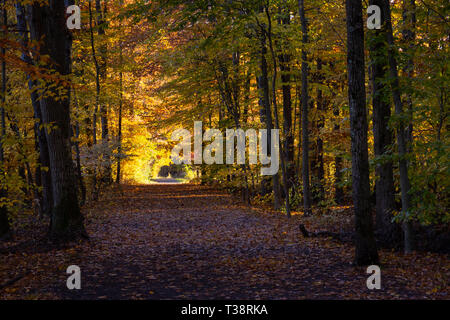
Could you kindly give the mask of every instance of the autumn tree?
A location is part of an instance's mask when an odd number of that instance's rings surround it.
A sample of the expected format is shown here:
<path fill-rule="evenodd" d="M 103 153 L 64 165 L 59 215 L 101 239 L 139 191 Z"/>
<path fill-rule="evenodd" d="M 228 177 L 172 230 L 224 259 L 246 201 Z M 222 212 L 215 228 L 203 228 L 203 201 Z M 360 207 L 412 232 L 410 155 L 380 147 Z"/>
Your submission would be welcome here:
<path fill-rule="evenodd" d="M 302 113 L 302 150 L 303 154 L 302 159 L 302 170 L 303 192 L 303 204 L 305 213 L 310 213 L 311 207 L 310 176 L 309 178 L 309 130 L 308 111 L 309 105 L 308 82 L 308 73 L 309 67 L 308 60 L 307 49 L 303 46 L 302 51 L 302 91 L 301 95 Z M 308 42 L 308 23 L 306 19 L 304 3 L 304 0 L 299 0 L 299 11 L 302 29 L 302 43 L 305 47 Z"/>
<path fill-rule="evenodd" d="M 362 1 L 358 0 L 346 0 L 347 24 L 347 44 L 348 56 L 347 60 L 348 68 L 348 95 L 350 111 L 351 137 L 352 169 L 354 211 L 355 217 L 355 243 L 356 247 L 355 256 L 355 263 L 358 265 L 369 265 L 378 263 L 378 255 L 373 230 L 371 212 L 369 171 L 368 150 L 367 133 L 368 129 L 366 103 L 365 78 L 364 37 L 364 24 L 362 14 Z"/>
<path fill-rule="evenodd" d="M 389 122 L 391 118 L 391 108 L 389 86 L 385 85 L 388 75 L 385 70 L 388 64 L 388 49 L 386 41 L 386 19 L 382 12 L 381 19 L 381 29 L 375 29 L 369 34 L 371 62 L 371 78 L 373 113 L 373 121 L 374 153 L 377 158 L 375 187 L 376 199 L 376 216 L 377 230 L 381 240 L 385 243 L 396 243 L 399 234 L 398 226 L 392 222 L 393 216 L 395 209 L 393 168 L 391 148 L 393 141 L 393 134 Z M 381 1 L 373 0 L 369 4 L 382 7 Z"/>
<path fill-rule="evenodd" d="M 76 177 L 72 159 L 70 123 L 70 105 L 69 92 L 66 91 L 65 95 L 61 97 L 57 88 L 63 84 L 67 85 L 67 77 L 71 71 L 71 55 L 72 37 L 66 26 L 65 8 L 69 1 L 50 2 L 50 4 L 43 6 L 34 3 L 30 8 L 30 28 L 32 39 L 38 41 L 43 39 L 40 49 L 40 54 L 49 56 L 52 61 L 47 63 L 46 68 L 55 70 L 60 74 L 60 79 L 54 79 L 45 84 L 48 93 L 40 98 L 40 105 L 47 141 L 49 156 L 49 162 L 52 180 L 53 198 L 53 205 L 51 217 L 50 236 L 55 239 L 69 239 L 87 235 L 83 223 L 83 218 L 79 206 L 76 186 Z"/>
<path fill-rule="evenodd" d="M 397 126 L 397 143 L 399 155 L 400 186 L 401 191 L 404 239 L 404 251 L 408 253 L 412 252 L 413 242 L 412 228 L 410 219 L 411 209 L 410 191 L 411 187 L 408 170 L 408 162 L 406 158 L 408 150 L 407 143 L 408 143 L 406 130 L 407 124 L 401 119 Z M 392 24 L 390 4 L 388 0 L 383 0 L 381 8 L 386 20 L 386 40 L 389 47 L 388 53 L 389 69 L 389 73 L 391 80 L 391 87 L 395 109 L 395 112 L 398 117 L 403 117 L 403 104 L 398 74 L 398 67 L 397 60 L 395 56 L 395 47 Z"/>
<path fill-rule="evenodd" d="M 2 91 L 0 111 L 0 183 L 1 181 L 0 190 L 0 199 L 7 196 L 6 190 L 4 187 L 4 178 L 5 174 L 4 167 L 5 157 L 4 152 L 3 141 L 6 136 L 6 121 L 4 105 L 5 104 L 6 88 L 6 74 L 5 47 L 3 46 L 1 50 L 2 52 L 1 66 L 2 68 Z M 0 239 L 5 239 L 9 238 L 10 234 L 10 227 L 7 208 L 4 204 L 0 206 Z M 2 12 L 2 27 L 6 28 L 7 22 L 7 12 L 5 6 L 5 2 L 3 0 L 1 14 Z"/>

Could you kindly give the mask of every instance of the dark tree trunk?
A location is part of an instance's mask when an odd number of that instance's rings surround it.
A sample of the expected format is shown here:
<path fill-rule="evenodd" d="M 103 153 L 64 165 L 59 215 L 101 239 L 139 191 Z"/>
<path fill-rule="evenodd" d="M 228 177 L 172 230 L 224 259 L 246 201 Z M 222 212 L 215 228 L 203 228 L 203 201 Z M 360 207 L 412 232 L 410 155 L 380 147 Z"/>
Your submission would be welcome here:
<path fill-rule="evenodd" d="M 383 162 L 376 165 L 376 223 L 377 233 L 381 241 L 386 244 L 393 244 L 399 240 L 399 226 L 392 222 L 393 212 L 395 210 L 393 168 L 392 161 L 385 159 L 391 156 L 389 151 L 393 140 L 393 135 L 392 131 L 389 127 L 389 122 L 391 115 L 390 94 L 385 82 L 387 75 L 385 70 L 388 65 L 387 53 L 388 49 L 385 39 L 386 27 L 385 22 L 385 18 L 382 14 L 382 29 L 372 31 L 372 36 L 370 40 L 371 74 L 373 118 L 374 152 L 376 157 L 380 157 Z M 382 7 L 382 0 L 371 0 L 369 4 Z"/>
<path fill-rule="evenodd" d="M 299 142 L 298 147 L 298 151 L 296 161 L 296 171 L 297 181 L 300 181 L 301 177 L 301 158 L 300 160 L 301 155 L 300 148 L 302 140 L 302 112 L 301 93 L 301 89 L 299 88 L 299 84 L 297 80 L 296 82 L 296 99 L 298 102 L 298 112 L 297 116 L 298 122 L 298 140 Z"/>
<path fill-rule="evenodd" d="M 267 131 L 267 147 L 268 153 L 270 153 L 271 139 L 271 129 L 273 129 L 273 123 L 271 109 L 269 89 L 268 73 L 268 69 L 266 57 L 267 52 L 266 41 L 266 33 L 265 26 L 261 24 L 260 29 L 260 39 L 261 49 L 260 53 L 261 55 L 260 62 L 261 74 L 258 78 L 258 87 L 260 91 L 260 97 L 259 104 L 261 108 L 260 110 L 261 120 L 265 123 Z M 280 208 L 281 199 L 280 201 L 280 191 L 279 184 L 278 175 L 274 175 L 272 178 L 273 182 L 274 200 L 274 209 L 277 210 Z"/>
<path fill-rule="evenodd" d="M 404 45 L 404 49 L 410 56 L 403 70 L 407 77 L 411 80 L 414 75 L 414 62 L 413 51 L 415 46 L 416 30 L 415 32 L 416 24 L 416 5 L 415 0 L 403 0 L 402 4 L 403 6 L 403 32 L 402 30 Z M 409 119 L 409 123 L 406 136 L 407 140 L 407 151 L 412 153 L 413 131 L 413 105 L 412 94 L 408 91 L 406 101 L 408 107 Z"/>
<path fill-rule="evenodd" d="M 36 137 L 39 154 L 39 166 L 36 173 L 36 180 L 39 180 L 42 187 L 42 195 L 40 201 L 40 214 L 50 216 L 53 202 L 50 166 L 47 142 L 44 129 L 42 126 L 42 115 L 40 107 L 39 97 L 35 89 L 36 85 L 35 81 L 31 80 L 29 75 L 27 75 L 31 101 L 34 113 L 34 117 L 36 121 L 34 129 Z M 28 36 L 26 11 L 24 6 L 20 4 L 16 4 L 17 27 L 22 40 L 20 40 L 23 49 L 22 56 L 22 60 L 28 64 L 33 64 L 30 54 L 25 49 L 28 45 L 29 40 Z M 41 168 L 47 168 L 44 170 Z M 39 173 L 40 177 L 37 176 Z"/>
<path fill-rule="evenodd" d="M 366 105 L 365 81 L 364 44 L 364 24 L 362 14 L 362 4 L 361 0 L 346 0 L 348 61 L 348 92 L 350 112 L 352 169 L 354 210 L 355 214 L 355 243 L 356 247 L 355 254 L 355 265 L 367 265 L 378 264 L 378 256 L 376 244 L 373 232 L 373 225 L 371 214 L 369 172 L 367 130 L 368 131 Z"/>
<path fill-rule="evenodd" d="M 343 170 L 342 164 L 343 160 L 339 150 L 336 152 L 335 159 L 334 187 L 335 191 L 334 197 L 335 203 L 339 205 L 343 204 L 344 196 L 344 191 L 342 185 L 342 168 Z M 334 119 L 335 123 L 333 129 L 334 132 L 337 136 L 340 132 L 340 127 L 339 123 L 340 119 L 340 111 L 338 106 L 334 106 L 333 111 Z M 336 86 L 336 90 L 343 91 L 345 85 L 341 84 Z M 332 69 L 333 67 L 332 63 L 331 65 Z"/>
<path fill-rule="evenodd" d="M 272 91 L 273 104 L 274 108 L 275 120 L 275 128 L 279 129 L 278 109 L 277 104 L 276 86 L 277 74 L 277 59 L 274 51 L 272 37 L 272 25 L 270 13 L 268 7 L 265 7 L 266 13 L 269 23 L 268 31 L 269 43 L 272 58 L 273 66 Z M 280 146 L 280 153 L 282 172 L 283 184 L 285 196 L 285 205 L 286 213 L 289 218 L 291 217 L 291 212 L 289 194 L 289 178 L 287 174 L 286 165 L 286 149 L 282 146 Z M 278 184 L 279 179 L 278 178 L 279 174 L 278 173 L 274 175 L 274 181 L 276 180 Z"/>
<path fill-rule="evenodd" d="M 250 99 L 251 79 L 251 72 L 249 69 L 246 74 L 246 77 L 244 87 L 244 106 L 242 116 L 242 120 L 245 125 L 248 121 L 250 103 Z"/>
<path fill-rule="evenodd" d="M 404 123 L 402 119 L 397 126 L 397 140 L 398 150 L 400 158 L 399 162 L 400 180 L 402 207 L 402 212 L 404 219 L 403 225 L 404 237 L 404 249 L 406 253 L 410 253 L 413 248 L 413 238 L 410 220 L 410 210 L 411 208 L 409 192 L 411 187 L 408 172 L 408 163 L 406 157 L 408 151 L 407 142 L 407 136 Z M 391 79 L 391 87 L 396 114 L 400 119 L 403 115 L 403 103 L 401 97 L 398 74 L 397 62 L 395 56 L 394 41 L 391 18 L 391 13 L 389 0 L 382 0 L 383 2 L 382 11 L 386 19 L 386 35 L 389 48 L 388 53 L 390 77 Z"/>
<path fill-rule="evenodd" d="M 99 50 L 99 74 L 101 82 L 105 85 L 107 73 L 107 46 L 104 41 L 105 32 L 106 8 L 106 1 L 103 2 L 103 9 L 100 0 L 96 0 L 95 4 L 96 8 L 97 18 L 98 35 L 101 42 Z M 102 142 L 106 150 L 109 140 L 108 116 L 107 107 L 104 103 L 100 103 L 100 113 L 102 133 Z M 104 158 L 108 160 L 103 174 L 103 180 L 106 184 L 110 184 L 112 180 L 112 171 L 109 158 L 105 153 Z"/>
<path fill-rule="evenodd" d="M 81 205 L 84 205 L 86 201 L 86 188 L 82 175 L 81 161 L 80 148 L 80 140 L 79 142 L 80 134 L 80 127 L 79 122 L 80 121 L 76 120 L 74 131 L 75 140 L 74 143 L 76 158 L 76 170 L 79 188 L 81 193 Z M 75 87 L 73 90 L 73 94 L 74 98 L 77 117 L 78 119 L 79 110 L 80 106 L 79 108 L 78 99 L 76 94 Z"/>
<path fill-rule="evenodd" d="M 308 70 L 309 68 L 307 58 L 307 53 L 306 49 L 302 49 L 302 92 L 301 96 L 302 104 L 302 151 L 303 149 L 302 163 L 303 196 L 304 214 L 311 214 L 311 199 L 309 171 L 309 132 L 308 109 Z M 307 21 L 305 15 L 304 0 L 299 0 L 299 10 L 302 28 L 302 42 L 305 46 L 308 42 L 308 30 Z"/>
<path fill-rule="evenodd" d="M 316 138 L 314 162 L 314 168 L 312 165 L 312 170 L 314 170 L 313 181 L 315 181 L 314 188 L 314 194 L 313 198 L 315 203 L 318 203 L 324 199 L 324 168 L 323 145 L 323 140 L 321 136 L 321 131 L 324 127 L 325 122 L 324 117 L 325 107 L 325 103 L 322 90 L 321 91 L 320 86 L 317 90 L 317 100 L 316 104 L 317 108 L 317 119 L 315 124 L 316 132 Z M 319 85 L 323 85 L 322 66 L 322 61 L 319 57 L 317 60 L 317 82 Z"/>
<path fill-rule="evenodd" d="M 288 185 L 288 189 L 292 188 L 295 175 L 294 152 L 294 135 L 292 127 L 293 123 L 292 118 L 292 108 L 291 85 L 290 83 L 291 79 L 291 71 L 290 64 L 291 58 L 289 54 L 285 53 L 279 56 L 280 64 L 283 99 L 283 128 L 285 141 L 284 145 L 286 165 L 286 173 Z M 280 21 L 284 25 L 290 25 L 290 15 L 288 10 Z"/>
<path fill-rule="evenodd" d="M 93 136 L 93 145 L 97 145 L 97 117 L 99 109 L 101 89 L 100 76 L 101 71 L 99 62 L 96 53 L 94 36 L 93 23 L 92 0 L 89 0 L 88 6 L 89 10 L 90 41 L 91 43 L 92 57 L 94 62 L 96 73 L 96 99 L 93 116 L 92 122 L 93 128 L 92 132 Z M 92 183 L 93 187 L 92 194 L 92 200 L 98 200 L 99 188 L 97 178 L 97 169 L 94 165 L 94 170 L 92 178 Z"/>
<path fill-rule="evenodd" d="M 6 62 L 4 58 L 6 51 L 4 46 L 1 49 L 2 56 L 1 60 L 2 72 L 2 93 L 0 111 L 0 119 L 1 123 L 0 134 L 0 175 L 4 175 L 5 173 L 3 170 L 5 160 L 4 153 L 3 143 L 3 139 L 6 135 L 6 122 L 4 106 L 5 102 L 6 88 Z M 0 240 L 5 240 L 11 237 L 11 231 L 8 216 L 8 212 L 7 207 L 4 205 L 0 207 Z M 7 26 L 7 12 L 5 8 L 5 1 L 3 1 L 2 16 L 2 26 Z M 5 189 L 2 184 L 0 187 L 0 198 L 8 196 Z"/>
<path fill-rule="evenodd" d="M 45 130 L 47 139 L 53 190 L 53 205 L 50 229 L 50 237 L 56 240 L 67 240 L 87 236 L 83 223 L 83 217 L 80 211 L 77 194 L 75 169 L 72 160 L 70 134 L 70 102 L 69 95 L 58 100 L 50 96 L 41 98 L 40 104 L 44 126 L 50 124 L 56 125 L 58 129 Z M 66 27 L 65 7 L 70 1 L 51 1 L 48 5 L 41 6 L 37 3 L 31 6 L 31 23 L 30 27 L 33 40 L 44 39 L 40 48 L 42 54 L 47 54 L 50 58 L 53 64 L 45 66 L 55 70 L 62 75 L 68 75 L 71 71 L 71 54 L 72 38 Z M 59 97 L 56 89 L 48 88 L 49 92 L 53 89 L 55 97 Z"/>
<path fill-rule="evenodd" d="M 123 106 L 122 97 L 122 92 L 121 92 L 120 96 L 119 110 L 119 114 L 118 119 L 119 117 L 118 126 L 118 152 L 119 156 L 117 160 L 117 164 L 116 181 L 117 184 L 120 184 L 121 180 L 121 163 L 122 143 L 122 110 Z M 122 79 L 122 75 L 121 73 L 121 77 Z"/>
<path fill-rule="evenodd" d="M 122 71 L 123 65 L 123 51 L 122 42 L 120 42 L 120 53 L 119 59 L 120 63 L 119 84 L 119 88 L 120 92 L 119 95 L 119 99 L 118 132 L 118 152 L 119 156 L 117 160 L 117 164 L 116 181 L 117 184 L 120 184 L 121 176 L 121 164 L 122 142 L 122 122 L 123 100 L 123 69 Z M 122 1 L 120 3 L 122 6 Z M 122 26 L 120 23 L 120 27 Z"/>
<path fill-rule="evenodd" d="M 42 199 L 41 206 L 42 214 L 50 216 L 52 208 L 53 200 L 53 194 L 52 187 L 51 174 L 47 141 L 44 128 L 42 126 L 42 116 L 39 102 L 36 93 L 31 93 L 32 97 L 31 97 L 33 106 L 35 113 L 34 115 L 35 119 L 39 119 L 39 121 L 36 125 L 36 130 L 38 142 L 39 150 L 39 162 L 41 174 L 42 195 Z M 46 168 L 43 171 L 42 168 Z"/>
<path fill-rule="evenodd" d="M 336 155 L 335 158 L 335 172 L 334 176 L 335 180 L 334 185 L 335 192 L 334 197 L 334 201 L 339 205 L 343 204 L 344 197 L 344 193 L 343 188 L 341 185 L 342 179 L 342 158 L 340 155 Z"/>
<path fill-rule="evenodd" d="M 81 161 L 80 152 L 79 142 L 80 132 L 80 126 L 78 122 L 78 120 L 75 125 L 75 138 L 76 140 L 74 144 L 75 148 L 76 158 L 76 167 L 78 182 L 81 194 L 81 203 L 82 207 L 85 204 L 86 200 L 86 188 L 82 175 Z"/>
<path fill-rule="evenodd" d="M 105 33 L 105 26 L 104 13 L 102 9 L 101 0 L 96 0 L 95 5 L 97 17 L 97 30 L 99 38 L 101 44 L 99 50 L 99 75 L 102 82 L 104 83 L 106 78 L 107 67 L 106 63 L 107 47 L 103 42 Z M 102 140 L 105 141 L 108 139 L 108 127 L 107 110 L 105 105 L 101 102 L 100 111 L 101 118 L 102 136 Z M 106 4 L 104 4 L 105 10 L 106 13 Z"/>

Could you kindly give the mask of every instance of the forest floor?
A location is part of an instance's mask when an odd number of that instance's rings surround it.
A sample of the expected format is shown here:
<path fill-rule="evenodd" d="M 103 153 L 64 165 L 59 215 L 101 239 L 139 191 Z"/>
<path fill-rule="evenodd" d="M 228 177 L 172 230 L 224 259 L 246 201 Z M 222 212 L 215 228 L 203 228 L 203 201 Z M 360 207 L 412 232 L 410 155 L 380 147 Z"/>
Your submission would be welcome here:
<path fill-rule="evenodd" d="M 295 215 L 290 219 L 261 207 L 248 207 L 232 196 L 222 191 L 190 184 L 155 184 L 138 186 L 122 186 L 103 196 L 101 201 L 83 208 L 90 240 L 62 246 L 50 245 L 43 236 L 46 227 L 43 221 L 37 228 L 34 216 L 28 223 L 17 228 L 14 242 L 0 244 L 0 299 L 399 299 L 449 299 L 449 260 L 447 255 L 418 252 L 409 255 L 387 250 L 380 250 L 382 266 L 381 277 L 382 290 L 368 290 L 366 269 L 352 266 L 354 249 L 351 243 L 344 243 L 325 237 L 303 238 L 299 230 L 299 223 L 304 223 L 309 230 L 329 230 L 351 226 L 351 208 L 332 208 L 311 218 Z M 66 268 L 71 265 L 78 265 L 81 269 L 81 290 L 68 290 Z"/>

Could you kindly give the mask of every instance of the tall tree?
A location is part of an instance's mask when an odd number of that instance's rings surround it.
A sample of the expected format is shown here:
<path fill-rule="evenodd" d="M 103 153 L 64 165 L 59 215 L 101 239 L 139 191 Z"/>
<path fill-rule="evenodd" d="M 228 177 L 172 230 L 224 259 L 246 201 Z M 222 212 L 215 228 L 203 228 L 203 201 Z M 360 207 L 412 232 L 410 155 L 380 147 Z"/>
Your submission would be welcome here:
<path fill-rule="evenodd" d="M 92 57 L 94 62 L 96 79 L 96 97 L 93 115 L 92 123 L 93 127 L 92 131 L 93 139 L 93 146 L 97 145 L 97 118 L 99 109 L 101 93 L 101 84 L 100 80 L 101 76 L 101 67 L 97 56 L 95 42 L 93 26 L 92 0 L 89 0 L 88 4 L 89 12 L 90 41 L 92 53 Z M 94 170 L 92 178 L 93 190 L 92 195 L 93 201 L 98 199 L 99 188 L 97 178 L 97 168 L 94 167 Z"/>
<path fill-rule="evenodd" d="M 106 81 L 107 73 L 107 45 L 105 41 L 106 18 L 107 8 L 106 1 L 103 1 L 103 8 L 101 0 L 96 0 L 95 4 L 97 16 L 97 23 L 98 33 L 99 39 L 101 43 L 99 50 L 99 66 L 98 70 L 100 79 L 104 86 Z M 103 101 L 100 105 L 100 116 L 102 132 L 102 142 L 105 151 L 108 147 L 109 136 L 108 119 L 108 113 L 106 104 Z M 102 175 L 103 181 L 108 184 L 111 182 L 111 168 L 109 156 L 106 153 L 103 157 L 107 159 L 105 167 L 105 171 Z"/>
<path fill-rule="evenodd" d="M 86 201 L 86 188 L 83 177 L 82 172 L 81 164 L 80 143 L 80 124 L 78 119 L 80 112 L 80 107 L 78 101 L 78 99 L 75 88 L 73 88 L 73 94 L 76 113 L 75 117 L 77 118 L 72 132 L 75 139 L 74 140 L 73 144 L 75 148 L 75 152 L 76 158 L 75 157 L 76 165 L 76 171 L 78 184 L 81 194 L 81 205 L 84 205 Z"/>
<path fill-rule="evenodd" d="M 399 156 L 400 185 L 401 189 L 404 241 L 404 249 L 407 254 L 413 250 L 413 240 L 412 229 L 410 219 L 411 202 L 409 193 L 411 188 L 408 172 L 408 163 L 406 158 L 408 150 L 407 143 L 407 134 L 405 130 L 405 124 L 402 118 L 403 116 L 403 101 L 402 101 L 399 81 L 394 39 L 392 26 L 390 5 L 389 0 L 383 0 L 382 11 L 386 18 L 386 39 L 389 46 L 388 54 L 389 64 L 389 72 L 391 80 L 391 86 L 396 115 L 400 118 L 400 120 L 397 126 L 397 141 Z"/>
<path fill-rule="evenodd" d="M 292 186 L 294 181 L 295 172 L 294 157 L 294 136 L 292 126 L 292 108 L 291 85 L 290 83 L 291 79 L 291 69 L 290 65 L 291 59 L 291 55 L 287 52 L 289 48 L 288 42 L 284 42 L 282 48 L 285 52 L 279 55 L 280 66 L 282 87 L 283 107 L 283 121 L 284 143 L 284 150 L 286 162 L 286 173 L 289 190 Z M 284 27 L 286 31 L 288 25 L 289 27 L 291 20 L 290 13 L 287 7 L 283 7 L 281 14 L 280 22 Z"/>
<path fill-rule="evenodd" d="M 272 37 L 272 24 L 270 12 L 268 7 L 266 6 L 265 10 L 269 22 L 268 29 L 268 35 L 269 45 L 271 53 L 273 65 L 272 90 L 272 99 L 274 108 L 275 122 L 275 129 L 279 129 L 278 109 L 277 104 L 276 84 L 277 78 L 277 59 L 274 51 Z M 289 179 L 288 174 L 286 168 L 287 151 L 285 147 L 286 145 L 280 147 L 279 155 L 281 159 L 282 174 L 283 180 L 283 184 L 285 196 L 285 206 L 286 212 L 288 217 L 291 217 L 291 212 L 289 196 Z M 278 173 L 273 176 L 278 182 Z"/>
<path fill-rule="evenodd" d="M 405 65 L 403 71 L 411 82 L 414 72 L 414 52 L 416 33 L 416 24 L 417 20 L 416 15 L 416 4 L 415 0 L 402 0 L 402 8 L 403 28 L 402 32 L 403 40 L 403 49 L 407 54 L 409 56 Z M 413 128 L 413 103 L 412 96 L 411 92 L 407 92 L 407 96 L 406 101 L 408 107 L 409 119 L 409 123 L 407 132 L 408 148 L 408 152 L 412 152 Z"/>
<path fill-rule="evenodd" d="M 42 115 L 40 107 L 39 97 L 36 86 L 36 81 L 31 79 L 30 75 L 27 73 L 28 83 L 28 87 L 30 91 L 30 96 L 34 114 L 35 122 L 34 130 L 37 142 L 37 149 L 39 153 L 39 165 L 36 174 L 41 176 L 36 178 L 37 181 L 39 179 L 42 189 L 42 194 L 40 198 L 40 207 L 41 213 L 50 216 L 52 207 L 53 197 L 52 193 L 51 176 L 49 161 L 48 147 L 44 128 L 42 125 Z M 27 49 L 29 40 L 26 16 L 26 9 L 21 3 L 17 3 L 16 8 L 17 28 L 20 35 L 20 42 L 22 49 L 22 59 L 26 64 L 31 65 L 33 64 L 30 52 Z"/>
<path fill-rule="evenodd" d="M 369 265 L 378 263 L 378 254 L 375 240 L 373 232 L 373 224 L 371 215 L 368 148 L 367 132 L 368 130 L 366 104 L 365 81 L 364 35 L 364 24 L 362 14 L 362 0 L 346 0 L 347 32 L 347 50 L 348 94 L 350 113 L 352 166 L 353 194 L 356 233 L 355 236 L 355 265 Z"/>
<path fill-rule="evenodd" d="M 344 191 L 342 185 L 342 166 L 343 160 L 341 155 L 340 154 L 336 154 L 334 164 L 335 168 L 334 179 L 334 187 L 335 191 L 334 198 L 335 203 L 339 205 L 343 203 L 344 195 Z M 339 118 L 340 112 L 339 108 L 336 105 L 333 110 L 333 114 L 336 119 Z M 337 122 L 333 128 L 334 132 L 339 132 L 340 130 L 340 126 Z"/>
<path fill-rule="evenodd" d="M 312 198 L 313 202 L 317 203 L 323 200 L 325 195 L 324 184 L 324 159 L 323 155 L 324 151 L 324 145 L 321 133 L 321 131 L 324 127 L 325 123 L 324 115 L 325 109 L 325 101 L 321 86 L 323 86 L 322 64 L 323 64 L 321 59 L 317 57 L 317 69 L 314 82 L 315 80 L 318 85 L 316 97 L 316 120 L 313 122 L 316 133 L 316 140 L 314 146 L 314 155 L 311 160 L 311 170 L 313 173 L 312 179 L 313 183 L 313 193 Z"/>
<path fill-rule="evenodd" d="M 45 131 L 47 140 L 53 191 L 53 204 L 50 228 L 50 237 L 56 240 L 66 240 L 87 236 L 83 222 L 83 217 L 80 211 L 77 194 L 75 169 L 72 161 L 71 144 L 70 109 L 70 91 L 64 96 L 60 96 L 58 90 L 64 81 L 51 80 L 43 84 L 49 94 L 41 97 L 40 104 Z M 30 8 L 31 15 L 30 24 L 31 38 L 36 41 L 42 40 L 40 47 L 40 54 L 49 56 L 51 62 L 46 63 L 45 67 L 48 71 L 55 70 L 61 76 L 68 76 L 71 72 L 71 59 L 72 37 L 66 26 L 65 10 L 67 5 L 74 4 L 70 1 L 50 1 L 47 5 L 33 4 Z M 50 130 L 49 124 L 55 126 Z"/>
<path fill-rule="evenodd" d="M 268 75 L 268 67 L 266 57 L 267 51 L 267 47 L 266 26 L 262 23 L 258 22 L 259 26 L 260 54 L 260 75 L 258 78 L 258 88 L 260 93 L 260 97 L 259 104 L 261 108 L 260 110 L 261 120 L 265 125 L 267 130 L 267 147 L 268 153 L 270 152 L 271 138 L 271 131 L 273 128 L 273 124 L 271 106 L 270 99 Z M 274 208 L 279 210 L 281 201 L 280 198 L 280 188 L 278 175 L 274 175 L 272 178 L 273 183 L 274 199 Z"/>
<path fill-rule="evenodd" d="M 373 114 L 374 154 L 379 159 L 376 167 L 376 180 L 375 184 L 376 194 L 376 222 L 377 232 L 381 241 L 387 244 L 396 242 L 399 234 L 397 225 L 392 222 L 393 214 L 395 208 L 394 191 L 393 168 L 390 151 L 393 140 L 393 133 L 389 126 L 391 114 L 391 107 L 389 89 L 386 80 L 388 76 L 386 69 L 388 65 L 388 59 L 387 55 L 388 49 L 386 42 L 386 26 L 384 13 L 382 13 L 381 21 L 382 23 L 381 29 L 376 29 L 371 31 L 370 43 L 371 75 Z M 369 4 L 382 7 L 382 0 L 371 0 Z"/>
<path fill-rule="evenodd" d="M 302 169 L 303 191 L 303 205 L 305 214 L 309 214 L 311 211 L 311 199 L 309 171 L 309 132 L 308 109 L 309 98 L 308 95 L 308 73 L 309 67 L 306 47 L 308 43 L 308 26 L 305 14 L 304 0 L 298 0 L 302 31 L 302 45 L 303 43 L 302 52 L 302 90 L 301 94 L 302 112 Z"/>
<path fill-rule="evenodd" d="M 6 50 L 4 46 L 2 46 L 1 51 L 2 55 L 1 59 L 2 75 L 2 90 L 0 110 L 0 119 L 1 123 L 0 132 L 0 183 L 1 181 L 0 190 L 0 198 L 5 197 L 6 195 L 6 190 L 3 183 L 5 173 L 4 170 L 4 165 L 5 161 L 4 152 L 3 142 L 6 136 L 6 123 L 5 112 L 4 105 L 5 107 L 6 87 L 6 65 L 5 56 Z M 2 205 L 0 208 L 0 239 L 8 239 L 10 236 L 10 227 L 8 215 L 8 211 L 6 205 Z M 3 34 L 6 39 L 7 13 L 5 5 L 5 0 L 2 3 L 2 26 L 4 30 Z"/>
<path fill-rule="evenodd" d="M 118 124 L 118 157 L 117 161 L 116 182 L 118 184 L 120 184 L 121 176 L 121 164 L 122 142 L 122 124 L 123 118 L 122 120 L 123 106 L 123 42 L 121 37 L 119 37 L 119 69 L 120 67 L 119 76 L 119 101 Z M 119 32 L 122 32 L 122 20 L 120 20 L 119 25 Z M 123 0 L 120 0 L 119 3 L 121 10 L 123 6 Z"/>

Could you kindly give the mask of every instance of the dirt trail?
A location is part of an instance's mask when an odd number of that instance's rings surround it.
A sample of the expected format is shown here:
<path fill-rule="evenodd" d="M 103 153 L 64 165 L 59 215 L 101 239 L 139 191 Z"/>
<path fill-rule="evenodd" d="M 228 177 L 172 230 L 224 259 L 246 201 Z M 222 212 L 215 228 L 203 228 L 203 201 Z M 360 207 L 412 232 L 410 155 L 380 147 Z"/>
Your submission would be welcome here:
<path fill-rule="evenodd" d="M 447 298 L 448 288 L 442 287 L 442 274 L 448 266 L 446 258 L 437 256 L 426 267 L 432 269 L 428 274 L 422 270 L 420 257 L 415 257 L 416 265 L 407 265 L 414 260 L 404 258 L 395 260 L 395 254 L 385 253 L 381 290 L 371 291 L 366 288 L 366 269 L 351 266 L 353 250 L 351 246 L 327 239 L 303 239 L 298 229 L 298 216 L 290 219 L 258 209 L 250 209 L 228 194 L 208 188 L 192 185 L 155 184 L 146 186 L 126 186 L 85 211 L 87 228 L 92 240 L 88 242 L 57 250 L 29 252 L 14 270 L 10 270 L 10 277 L 19 274 L 21 269 L 32 272 L 12 287 L 0 291 L 0 298 L 127 299 L 277 299 L 426 298 Z M 80 266 L 82 274 L 82 289 L 70 291 L 66 287 L 66 267 L 73 264 Z M 0 275 L 4 274 L 20 253 L 0 254 L 3 261 L 0 266 Z"/>

